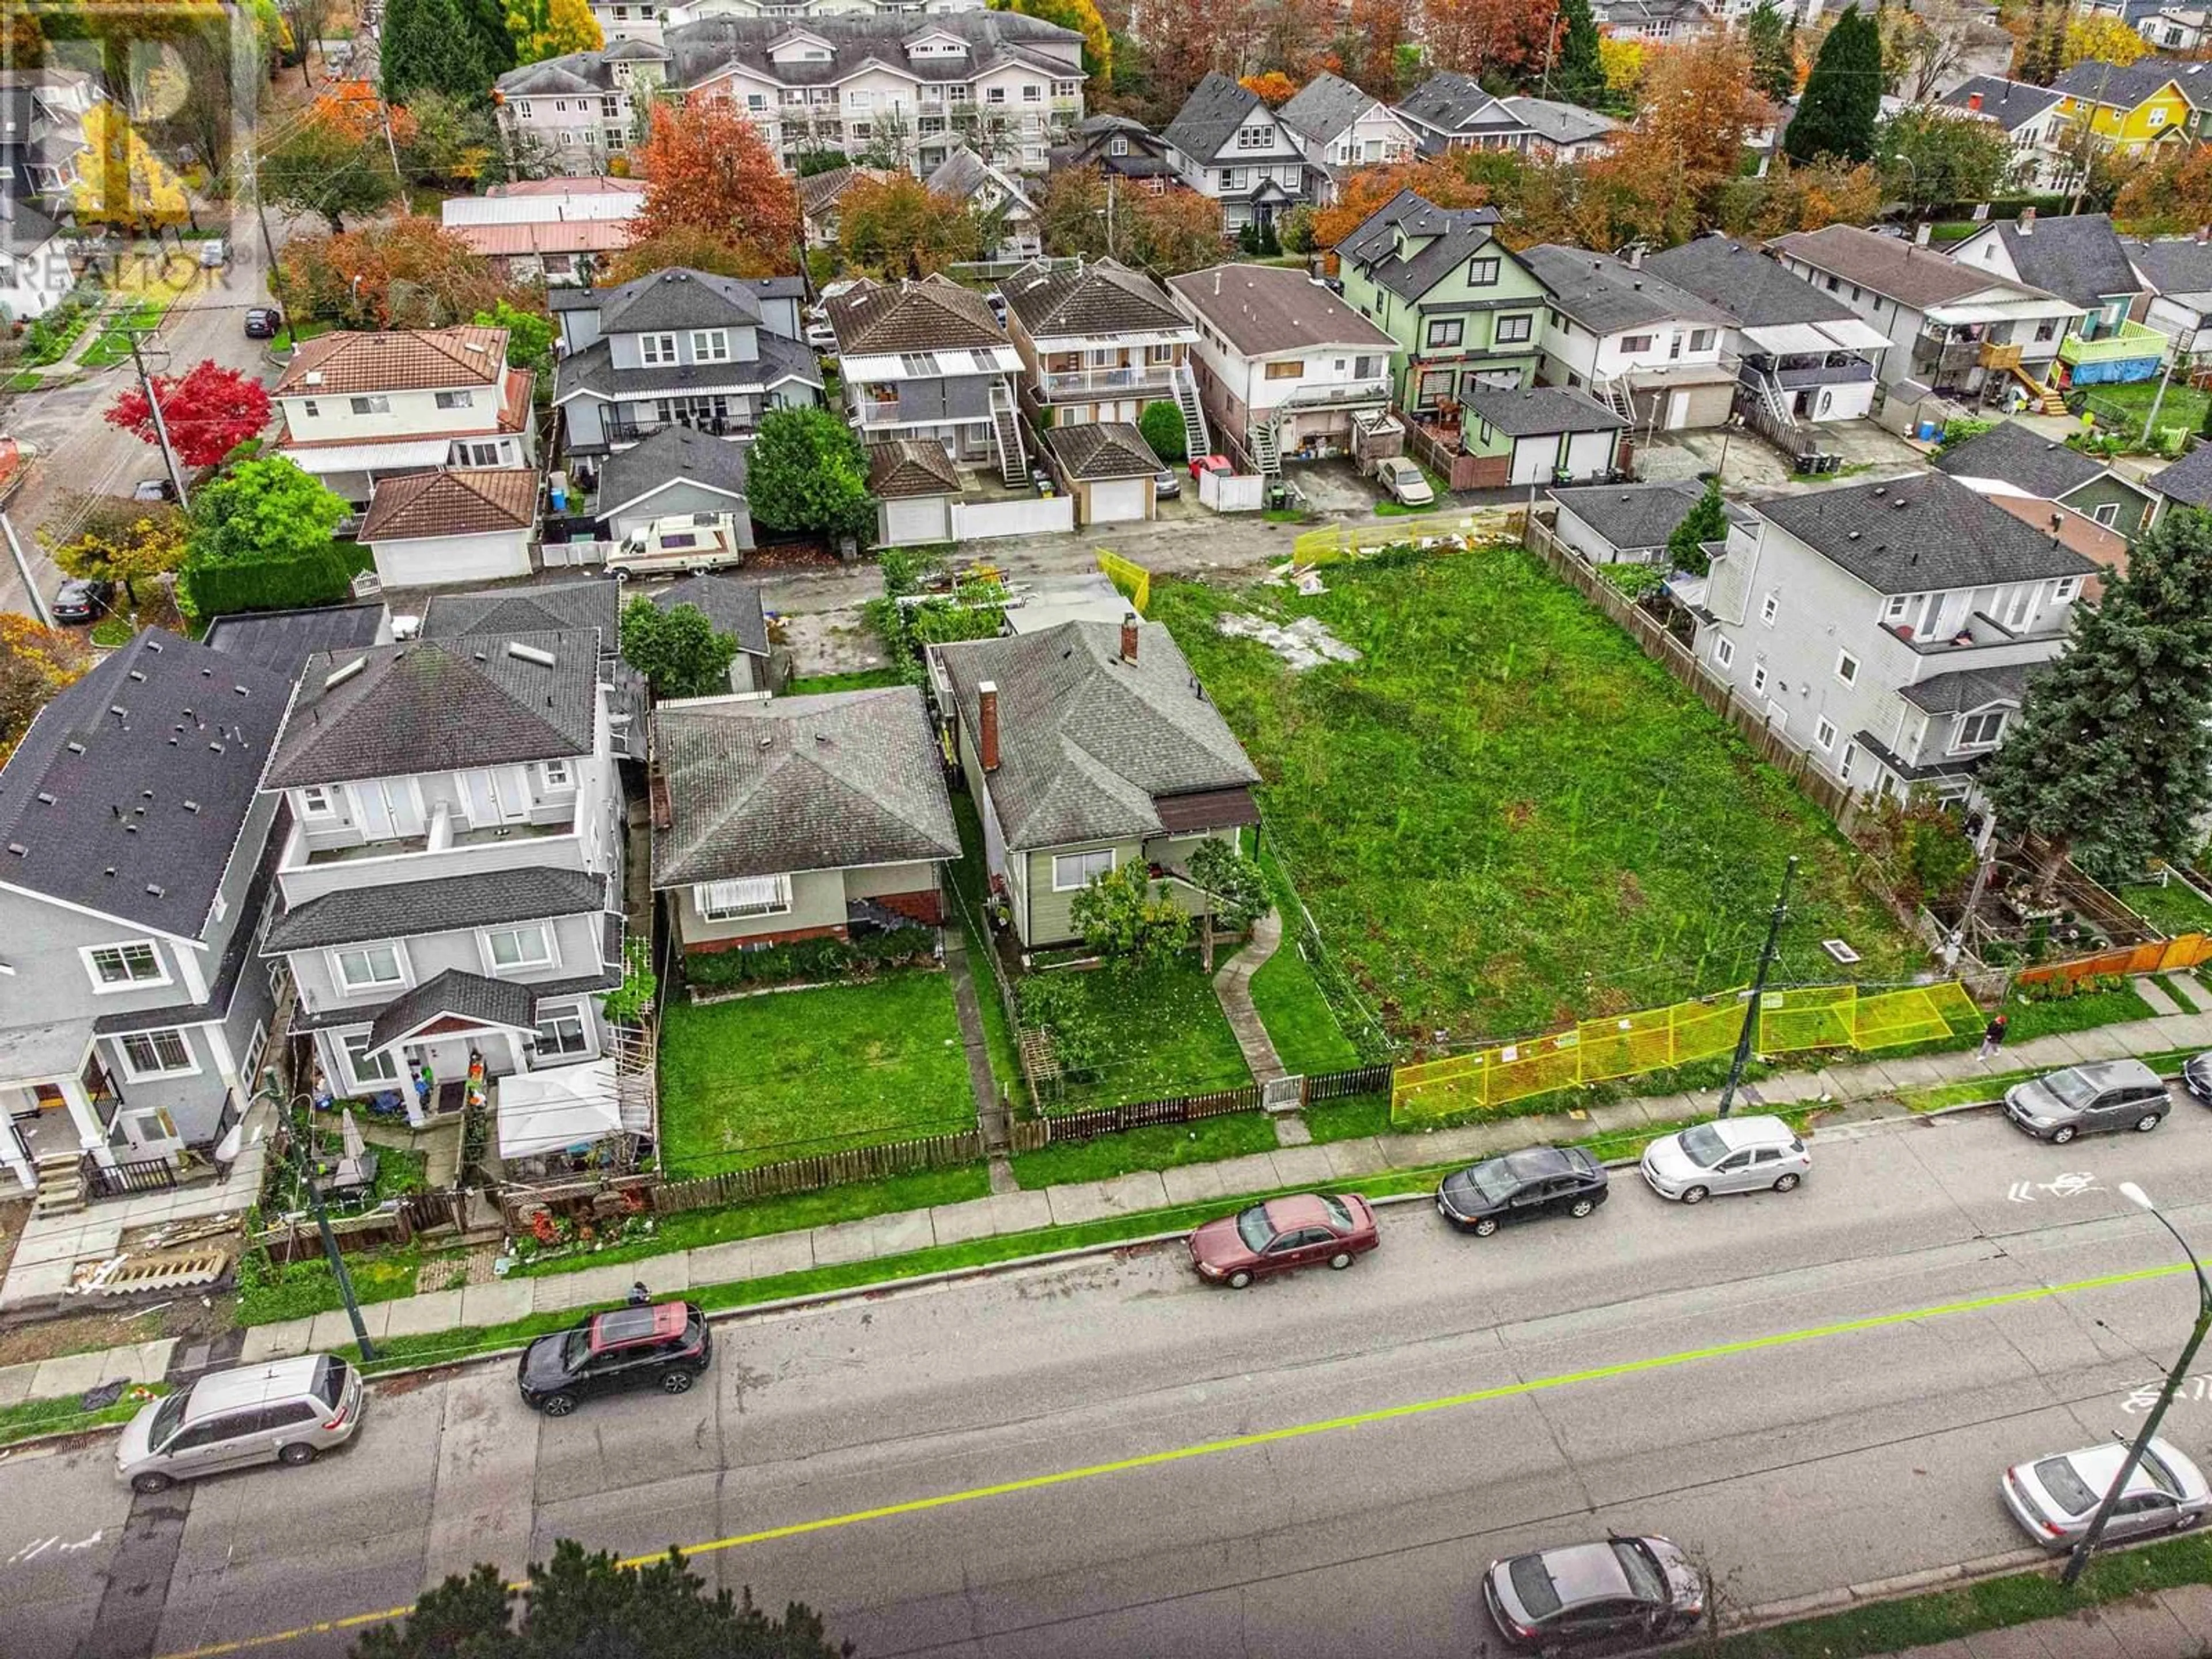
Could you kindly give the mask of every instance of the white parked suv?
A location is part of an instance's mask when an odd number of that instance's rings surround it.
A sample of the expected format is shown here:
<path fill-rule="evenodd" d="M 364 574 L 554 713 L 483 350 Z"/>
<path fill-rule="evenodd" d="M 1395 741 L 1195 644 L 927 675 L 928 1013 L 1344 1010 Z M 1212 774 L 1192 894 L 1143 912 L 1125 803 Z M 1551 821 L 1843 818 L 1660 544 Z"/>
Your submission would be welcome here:
<path fill-rule="evenodd" d="M 1669 1200 L 1695 1205 L 1713 1194 L 1768 1189 L 1786 1193 L 1797 1188 L 1809 1170 L 1809 1155 L 1803 1142 L 1786 1121 L 1769 1115 L 1714 1120 L 1652 1141 L 1641 1159 L 1641 1173 L 1655 1192 Z"/>

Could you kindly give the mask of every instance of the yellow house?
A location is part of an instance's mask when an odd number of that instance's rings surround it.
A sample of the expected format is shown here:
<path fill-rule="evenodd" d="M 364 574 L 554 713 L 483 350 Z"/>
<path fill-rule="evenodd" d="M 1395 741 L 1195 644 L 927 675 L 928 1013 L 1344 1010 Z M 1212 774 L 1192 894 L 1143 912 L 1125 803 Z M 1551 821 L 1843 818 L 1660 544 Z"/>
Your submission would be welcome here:
<path fill-rule="evenodd" d="M 2187 141 L 2193 134 L 2197 113 L 2177 77 L 2174 65 L 2155 59 L 2148 59 L 2130 65 L 2085 61 L 2069 69 L 2052 87 L 2064 96 L 2057 110 L 2060 119 L 2077 125 L 2086 119 L 2094 135 L 2127 154 L 2139 153 L 2158 143 Z"/>

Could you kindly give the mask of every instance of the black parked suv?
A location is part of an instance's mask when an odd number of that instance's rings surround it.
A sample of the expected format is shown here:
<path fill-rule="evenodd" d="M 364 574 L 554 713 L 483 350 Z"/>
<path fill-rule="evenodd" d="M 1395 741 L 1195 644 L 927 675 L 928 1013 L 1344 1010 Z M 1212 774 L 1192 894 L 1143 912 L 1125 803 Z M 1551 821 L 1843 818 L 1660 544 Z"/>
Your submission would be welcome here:
<path fill-rule="evenodd" d="M 1609 1196 L 1607 1171 L 1583 1148 L 1543 1146 L 1518 1151 L 1453 1173 L 1443 1179 L 1434 1199 L 1440 1216 L 1457 1229 L 1486 1237 L 1496 1231 L 1501 1224 L 1557 1214 L 1586 1218 Z"/>
<path fill-rule="evenodd" d="M 521 1357 L 517 1380 L 525 1403 L 552 1418 L 565 1416 L 586 1395 L 651 1385 L 671 1395 L 686 1392 L 710 1362 L 711 1341 L 703 1311 L 692 1304 L 681 1302 L 632 1306 L 596 1315 L 577 1327 L 534 1340 Z"/>

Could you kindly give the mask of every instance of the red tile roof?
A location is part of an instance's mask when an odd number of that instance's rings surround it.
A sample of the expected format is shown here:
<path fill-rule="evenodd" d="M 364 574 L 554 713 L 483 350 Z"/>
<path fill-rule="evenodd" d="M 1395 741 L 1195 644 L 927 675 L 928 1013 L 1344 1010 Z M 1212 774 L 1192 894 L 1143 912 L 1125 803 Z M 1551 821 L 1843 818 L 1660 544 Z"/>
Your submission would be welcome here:
<path fill-rule="evenodd" d="M 538 478 L 533 468 L 434 471 L 387 477 L 378 481 L 359 537 L 363 542 L 455 536 L 527 528 L 535 519 Z"/>
<path fill-rule="evenodd" d="M 503 328 L 469 325 L 447 329 L 369 332 L 337 331 L 303 342 L 275 387 L 276 395 L 302 395 L 313 391 L 335 394 L 384 392 L 495 384 L 505 365 L 507 336 Z"/>

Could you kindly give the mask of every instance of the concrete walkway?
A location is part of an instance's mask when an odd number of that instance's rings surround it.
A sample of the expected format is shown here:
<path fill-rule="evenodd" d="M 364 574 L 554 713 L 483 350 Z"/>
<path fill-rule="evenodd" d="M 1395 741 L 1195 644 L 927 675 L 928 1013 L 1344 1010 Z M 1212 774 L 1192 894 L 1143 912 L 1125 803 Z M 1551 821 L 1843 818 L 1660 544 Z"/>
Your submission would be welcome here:
<path fill-rule="evenodd" d="M 1251 999 L 1249 986 L 1253 975 L 1273 956 L 1282 939 L 1279 914 L 1272 909 L 1255 922 L 1248 944 L 1212 976 L 1214 991 L 1255 1080 L 1264 1084 L 1284 1077 L 1287 1073 Z"/>
<path fill-rule="evenodd" d="M 749 1239 L 566 1273 L 515 1278 L 370 1304 L 363 1311 L 371 1337 L 426 1334 L 618 1301 L 636 1279 L 658 1294 L 902 1255 L 926 1249 L 1060 1225 L 1103 1221 L 1183 1205 L 1227 1204 L 1251 1194 L 1486 1158 L 1534 1144 L 1633 1133 L 1711 1114 L 1718 1091 L 1707 1089 L 1419 1133 L 1392 1133 L 1279 1149 L 1221 1162 L 1130 1173 L 1110 1180 L 992 1194 L 968 1201 Z M 2148 1019 L 2010 1045 L 1992 1062 L 1963 1051 L 1778 1074 L 1741 1091 L 1747 1105 L 1843 1106 L 1893 1097 L 1900 1090 L 2015 1071 L 2212 1045 L 2212 1012 Z M 341 1347 L 351 1340 L 345 1315 L 336 1312 L 246 1331 L 244 1360 Z M 45 1363 L 101 1373 L 146 1364 L 140 1348 Z M 43 1397 L 37 1366 L 0 1369 L 0 1399 Z M 46 1386 L 79 1372 L 49 1372 Z"/>
<path fill-rule="evenodd" d="M 1011 1165 L 1009 1114 L 990 1066 L 988 1043 L 967 953 L 964 927 L 957 924 L 942 930 L 945 961 L 951 983 L 979 1128 L 988 1162 L 991 1187 L 994 1194 L 1015 1191 L 1018 1185 Z"/>
<path fill-rule="evenodd" d="M 1994 1630 L 1893 1656 L 1888 1659 L 2201 1659 L 2212 1650 L 2212 1587 L 2191 1585 L 2150 1593 L 2066 1617 Z"/>

